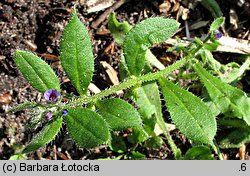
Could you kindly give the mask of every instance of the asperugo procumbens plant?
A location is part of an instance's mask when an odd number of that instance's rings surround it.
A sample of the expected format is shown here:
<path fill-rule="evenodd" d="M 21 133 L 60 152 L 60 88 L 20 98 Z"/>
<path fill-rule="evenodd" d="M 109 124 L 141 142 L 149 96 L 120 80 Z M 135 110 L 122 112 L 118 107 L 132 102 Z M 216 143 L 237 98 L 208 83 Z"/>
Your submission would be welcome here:
<path fill-rule="evenodd" d="M 203 68 L 204 64 L 216 62 L 210 57 L 208 48 L 215 48 L 219 45 L 215 38 L 221 37 L 221 33 L 217 30 L 224 21 L 223 17 L 216 19 L 212 24 L 205 40 L 197 39 L 186 48 L 176 44 L 176 48 L 183 50 L 185 55 L 182 59 L 165 68 L 155 57 L 149 49 L 153 44 L 165 41 L 177 31 L 179 24 L 176 20 L 159 17 L 149 18 L 132 27 L 127 22 L 119 23 L 115 18 L 114 13 L 109 16 L 109 27 L 114 38 L 123 48 L 123 53 L 121 57 L 120 74 L 123 81 L 120 85 L 114 86 L 95 95 L 89 95 L 88 86 L 92 79 L 94 68 L 94 60 L 90 41 L 87 30 L 78 18 L 75 9 L 72 16 L 63 33 L 60 44 L 60 56 L 62 67 L 71 81 L 79 96 L 74 96 L 69 102 L 61 102 L 62 98 L 59 80 L 49 65 L 35 55 L 27 51 L 17 50 L 15 56 L 16 65 L 28 82 L 38 91 L 44 94 L 44 98 L 47 102 L 46 104 L 31 102 L 24 103 L 12 109 L 13 112 L 28 108 L 36 114 L 32 118 L 36 124 L 47 122 L 46 126 L 39 133 L 18 155 L 22 155 L 36 150 L 53 140 L 60 130 L 61 126 L 65 123 L 68 131 L 72 138 L 79 147 L 90 148 L 96 147 L 102 144 L 108 144 L 111 150 L 124 154 L 129 151 L 125 142 L 115 132 L 132 128 L 132 132 L 128 137 L 128 142 L 133 146 L 131 155 L 123 155 L 125 159 L 131 156 L 139 158 L 143 155 L 136 151 L 136 147 L 140 145 L 157 148 L 162 145 L 162 139 L 154 132 L 156 124 L 161 128 L 173 152 L 176 159 L 214 159 L 211 149 L 215 151 L 220 159 L 222 159 L 215 137 L 217 130 L 216 115 L 225 114 L 228 118 L 223 119 L 227 125 L 234 120 L 240 124 L 244 124 L 244 130 L 249 129 L 250 119 L 249 99 L 244 92 L 222 81 Z M 211 106 L 216 107 L 216 112 L 204 101 L 190 92 L 180 87 L 168 79 L 173 71 L 183 69 L 186 66 L 192 69 L 204 85 L 207 91 Z M 168 128 L 164 121 L 159 90 L 161 90 L 173 123 L 190 141 L 193 146 L 184 156 L 172 139 Z M 124 98 L 129 98 L 139 107 L 136 108 L 121 98 L 115 98 L 111 96 L 121 89 L 126 92 Z M 160 71 L 152 72 L 152 65 L 156 66 Z"/>

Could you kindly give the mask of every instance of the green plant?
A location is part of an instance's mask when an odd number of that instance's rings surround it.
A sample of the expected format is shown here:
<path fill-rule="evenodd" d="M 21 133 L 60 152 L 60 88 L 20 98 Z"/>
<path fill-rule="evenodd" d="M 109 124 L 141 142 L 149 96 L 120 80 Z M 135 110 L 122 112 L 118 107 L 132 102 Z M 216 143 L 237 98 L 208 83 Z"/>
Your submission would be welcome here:
<path fill-rule="evenodd" d="M 126 158 L 144 158 L 142 154 L 135 150 L 142 143 L 147 147 L 159 148 L 162 144 L 162 140 L 155 132 L 155 127 L 157 123 L 163 132 L 173 152 L 176 159 L 214 159 L 211 155 L 211 147 L 222 160 L 221 154 L 215 140 L 218 120 L 229 126 L 240 128 L 249 134 L 250 114 L 250 103 L 244 92 L 211 75 L 219 72 L 218 67 L 212 66 L 209 72 L 202 67 L 206 64 L 217 63 L 210 54 L 211 46 L 214 50 L 219 44 L 214 36 L 224 20 L 221 16 L 212 23 L 206 39 L 202 41 L 198 38 L 186 48 L 177 44 L 176 48 L 183 49 L 185 57 L 173 64 L 165 68 L 148 49 L 155 43 L 163 42 L 175 33 L 179 26 L 178 22 L 172 19 L 167 19 L 159 17 L 146 19 L 133 27 L 126 23 L 119 23 L 115 18 L 114 14 L 110 14 L 109 27 L 114 38 L 123 48 L 123 53 L 121 57 L 120 74 L 123 81 L 120 85 L 114 86 L 90 97 L 87 90 L 92 79 L 94 68 L 94 60 L 91 47 L 91 43 L 86 29 L 77 17 L 75 9 L 72 17 L 65 29 L 60 44 L 60 55 L 62 66 L 79 95 L 75 95 L 66 103 L 61 101 L 59 80 L 49 65 L 33 54 L 25 51 L 17 50 L 15 57 L 17 66 L 29 83 L 38 91 L 44 94 L 47 104 L 28 102 L 11 109 L 12 113 L 29 107 L 34 114 L 32 118 L 34 127 L 47 120 L 47 124 L 35 138 L 16 155 L 21 155 L 38 149 L 54 139 L 64 122 L 72 138 L 79 147 L 93 148 L 104 143 L 109 145 L 111 149 L 121 154 Z M 175 79 L 184 79 L 183 69 L 189 68 L 200 78 L 207 90 L 206 102 L 183 88 L 170 81 L 166 77 L 174 77 L 173 72 L 179 68 L 180 72 Z M 184 156 L 174 142 L 163 118 L 160 91 L 162 93 L 172 120 L 178 129 L 189 139 L 193 146 Z M 114 132 L 125 130 L 132 127 L 132 133 L 128 136 L 128 140 L 132 145 L 132 153 L 126 153 L 127 149 L 126 143 Z M 110 96 L 119 90 L 126 90 L 124 98 L 129 98 L 137 105 L 137 109 L 126 101 Z M 152 73 L 152 65 L 156 66 L 160 71 Z M 217 114 L 224 114 L 223 118 L 216 119 Z M 236 119 L 240 125 L 233 124 Z M 208 106 L 217 107 L 213 110 Z M 212 42 L 207 45 L 208 40 Z M 244 123 L 244 128 L 240 127 Z"/>

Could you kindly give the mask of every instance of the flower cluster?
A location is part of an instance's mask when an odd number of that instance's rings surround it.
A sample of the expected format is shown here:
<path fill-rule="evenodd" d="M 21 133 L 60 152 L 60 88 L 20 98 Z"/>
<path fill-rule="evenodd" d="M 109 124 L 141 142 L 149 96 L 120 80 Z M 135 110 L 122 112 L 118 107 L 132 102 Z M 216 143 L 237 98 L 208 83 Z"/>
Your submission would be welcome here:
<path fill-rule="evenodd" d="M 59 94 L 57 90 L 55 89 L 51 89 L 47 90 L 44 94 L 44 97 L 46 101 L 51 102 L 55 102 L 53 103 L 57 102 Z"/>
<path fill-rule="evenodd" d="M 46 119 L 49 120 L 53 117 L 52 113 L 50 111 L 46 113 L 45 116 Z"/>
<path fill-rule="evenodd" d="M 47 90 L 44 94 L 44 97 L 47 102 L 51 102 L 53 103 L 57 102 L 59 95 L 58 91 L 55 89 L 51 89 Z M 49 120 L 53 117 L 53 113 L 50 111 L 49 111 L 45 113 L 45 117 L 48 121 Z M 66 116 L 68 114 L 68 110 L 66 109 L 65 108 L 62 112 L 62 116 Z"/>
<path fill-rule="evenodd" d="M 68 110 L 66 109 L 65 108 L 62 112 L 62 115 L 65 116 L 68 114 Z"/>
<path fill-rule="evenodd" d="M 217 30 L 214 32 L 214 37 L 217 39 L 221 38 L 223 35 L 221 31 Z"/>

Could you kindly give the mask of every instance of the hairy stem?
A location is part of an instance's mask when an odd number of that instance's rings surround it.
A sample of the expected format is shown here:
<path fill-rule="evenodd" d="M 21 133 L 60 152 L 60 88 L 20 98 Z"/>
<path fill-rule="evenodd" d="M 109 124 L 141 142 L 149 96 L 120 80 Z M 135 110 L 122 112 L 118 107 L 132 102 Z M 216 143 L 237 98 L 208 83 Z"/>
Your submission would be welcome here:
<path fill-rule="evenodd" d="M 123 90 L 134 86 L 140 83 L 157 80 L 159 78 L 164 76 L 181 67 L 186 63 L 186 58 L 184 58 L 180 60 L 161 71 L 159 71 L 154 73 L 150 73 L 143 75 L 140 77 L 133 78 L 118 85 L 114 86 L 109 89 L 103 91 L 97 94 L 90 97 L 84 96 L 81 97 L 73 101 L 68 105 L 70 106 L 79 106 L 83 104 L 84 103 L 89 103 L 94 102 L 105 97 L 115 93 L 120 90 Z"/>
<path fill-rule="evenodd" d="M 192 58 L 194 58 L 196 53 L 204 46 L 200 44 L 199 44 L 192 50 L 190 52 L 187 56 L 173 64 L 167 67 L 163 70 L 153 73 L 149 73 L 141 76 L 141 77 L 132 78 L 118 85 L 114 86 L 109 89 L 102 91 L 99 93 L 90 97 L 88 96 L 82 96 L 79 98 L 74 100 L 65 107 L 68 107 L 73 106 L 73 107 L 77 106 L 81 106 L 84 103 L 92 103 L 98 100 L 108 96 L 117 92 L 117 91 L 127 89 L 134 86 L 144 82 L 147 82 L 156 80 L 161 77 L 163 77 L 168 74 L 169 74 L 173 71 L 180 68 L 181 67 L 188 61 Z M 203 43 L 205 43 L 210 39 L 211 35 L 212 34 L 208 34 Z M 186 48 L 190 48 L 192 43 L 191 44 Z"/>
<path fill-rule="evenodd" d="M 213 140 L 213 143 L 215 143 L 211 146 L 213 150 L 217 153 L 219 160 L 223 160 L 223 158 L 222 153 L 221 153 L 219 148 L 215 140 Z"/>

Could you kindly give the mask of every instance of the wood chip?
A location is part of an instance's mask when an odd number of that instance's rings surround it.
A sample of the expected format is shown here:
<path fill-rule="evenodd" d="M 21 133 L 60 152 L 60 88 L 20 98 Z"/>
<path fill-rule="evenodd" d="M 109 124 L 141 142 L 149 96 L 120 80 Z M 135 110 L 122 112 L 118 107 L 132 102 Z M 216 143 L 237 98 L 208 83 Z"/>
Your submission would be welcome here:
<path fill-rule="evenodd" d="M 48 60 L 55 61 L 59 61 L 60 60 L 59 56 L 58 56 L 51 54 L 45 53 L 41 54 L 37 53 L 38 55 Z"/>
<path fill-rule="evenodd" d="M 171 11 L 172 12 L 177 12 L 178 11 L 180 7 L 180 3 L 178 2 L 176 2 L 173 7 Z"/>
<path fill-rule="evenodd" d="M 223 37 L 218 40 L 222 45 L 218 47 L 216 51 L 223 52 L 233 53 L 244 54 L 250 54 L 250 44 L 248 40 L 243 40 L 230 37 Z M 177 40 L 171 38 L 166 41 L 164 42 L 168 44 L 173 44 L 177 43 Z M 187 41 L 184 41 L 184 40 L 180 43 L 184 46 L 190 45 L 188 44 L 191 42 Z"/>
<path fill-rule="evenodd" d="M 119 84 L 119 80 L 117 75 L 119 74 L 114 70 L 112 66 L 105 61 L 100 61 L 100 62 L 102 66 L 105 70 L 109 78 L 113 85 L 117 85 Z"/>
<path fill-rule="evenodd" d="M 100 24 L 107 18 L 112 11 L 114 11 L 126 2 L 130 0 L 119 0 L 110 7 L 103 12 L 104 13 L 100 15 L 98 19 L 92 22 L 91 27 L 95 29 L 97 29 Z"/>
<path fill-rule="evenodd" d="M 10 104 L 12 100 L 12 96 L 8 93 L 4 93 L 4 94 L 0 96 L 0 104 Z"/>
<path fill-rule="evenodd" d="M 238 17 L 234 9 L 231 8 L 230 11 L 229 16 L 230 14 L 230 24 L 234 25 L 233 26 L 234 30 L 238 29 L 238 20 L 239 22 Z"/>
<path fill-rule="evenodd" d="M 54 160 L 57 160 L 57 150 L 56 145 L 53 145 L 53 156 Z"/>
<path fill-rule="evenodd" d="M 182 18 L 183 20 L 187 20 L 189 12 L 189 9 L 185 8 L 184 8 L 182 12 Z"/>
<path fill-rule="evenodd" d="M 158 136 L 163 133 L 162 129 L 160 128 L 158 124 L 156 124 L 155 127 L 154 131 L 157 136 Z M 172 131 L 172 130 L 176 129 L 175 125 L 167 123 L 165 123 L 165 127 L 168 131 Z"/>
<path fill-rule="evenodd" d="M 58 157 L 59 157 L 63 160 L 69 160 L 69 158 L 64 154 L 58 151 L 56 153 Z"/>
<path fill-rule="evenodd" d="M 116 2 L 113 0 L 104 0 L 106 1 L 102 0 L 80 0 L 80 4 L 82 5 L 86 5 L 87 9 L 87 13 L 91 13 L 101 11 L 113 5 Z"/>
<path fill-rule="evenodd" d="M 29 48 L 33 51 L 35 51 L 37 49 L 37 45 L 28 40 L 24 40 L 24 42 L 27 46 L 28 45 Z"/>
<path fill-rule="evenodd" d="M 101 91 L 95 84 L 91 83 L 90 83 L 88 87 L 89 91 L 95 94 L 102 92 Z"/>
<path fill-rule="evenodd" d="M 118 77 L 118 73 L 114 70 L 112 66 L 105 61 L 100 61 L 100 63 L 105 70 L 107 74 L 109 79 L 113 85 L 119 85 L 120 83 Z M 117 94 L 119 95 L 123 95 L 123 91 L 121 90 L 122 91 L 118 91 Z"/>
<path fill-rule="evenodd" d="M 246 145 L 243 145 L 239 150 L 239 156 L 240 160 L 245 160 L 246 154 Z"/>
<path fill-rule="evenodd" d="M 164 1 L 163 3 L 159 5 L 159 10 L 161 13 L 165 13 L 165 14 L 169 12 L 167 11 L 169 11 L 171 7 L 171 3 L 169 1 L 165 0 Z"/>

